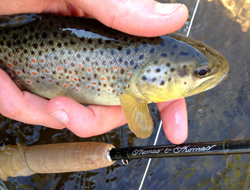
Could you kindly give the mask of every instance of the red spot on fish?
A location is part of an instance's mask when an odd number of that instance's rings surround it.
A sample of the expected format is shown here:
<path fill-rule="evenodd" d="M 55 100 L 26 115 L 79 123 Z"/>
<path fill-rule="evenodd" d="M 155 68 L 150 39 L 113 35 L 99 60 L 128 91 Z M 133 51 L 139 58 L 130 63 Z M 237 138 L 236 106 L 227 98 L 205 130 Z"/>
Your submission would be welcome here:
<path fill-rule="evenodd" d="M 86 69 L 90 72 L 91 72 L 91 68 Z"/>
<path fill-rule="evenodd" d="M 76 89 L 77 93 L 79 90 L 80 89 Z"/>
<path fill-rule="evenodd" d="M 93 84 L 96 85 L 98 83 L 94 82 Z"/>
<path fill-rule="evenodd" d="M 33 59 L 32 62 L 35 63 L 36 63 L 36 60 Z"/>
<path fill-rule="evenodd" d="M 32 72 L 33 75 L 37 75 L 37 73 L 36 72 Z"/>
<path fill-rule="evenodd" d="M 83 67 L 83 65 L 81 64 L 79 64 L 79 67 Z"/>
<path fill-rule="evenodd" d="M 87 93 L 86 91 L 85 93 Z"/>
<path fill-rule="evenodd" d="M 74 81 L 78 81 L 78 79 L 76 78 L 74 78 Z"/>
<path fill-rule="evenodd" d="M 26 80 L 28 81 L 26 82 L 30 84 L 32 82 L 30 80 Z"/>
<path fill-rule="evenodd" d="M 73 86 L 73 84 L 72 84 L 69 86 Z"/>
<path fill-rule="evenodd" d="M 52 80 L 49 80 L 50 83 L 52 83 Z"/>
<path fill-rule="evenodd" d="M 19 71 L 17 71 L 17 74 L 20 75 L 22 73 Z"/>
<path fill-rule="evenodd" d="M 129 73 L 128 76 L 131 77 L 131 73 Z"/>
<path fill-rule="evenodd" d="M 119 68 L 116 66 L 114 66 L 114 69 L 117 70 Z"/>
<path fill-rule="evenodd" d="M 64 85 L 62 86 L 67 87 L 67 85 Z"/>
<path fill-rule="evenodd" d="M 8 63 L 8 67 L 11 68 L 12 68 L 12 64 L 10 63 Z"/>
<path fill-rule="evenodd" d="M 44 62 L 43 58 L 41 61 L 42 62 Z"/>
<path fill-rule="evenodd" d="M 108 89 L 106 90 L 110 91 L 110 89 Z"/>
<path fill-rule="evenodd" d="M 48 52 L 48 49 L 47 49 L 44 51 Z"/>
<path fill-rule="evenodd" d="M 62 69 L 61 65 L 59 68 L 58 66 L 58 71 L 61 71 Z"/>
<path fill-rule="evenodd" d="M 47 69 L 46 68 L 45 72 L 49 73 L 49 70 Z"/>
<path fill-rule="evenodd" d="M 120 85 L 118 85 L 118 88 L 120 88 Z"/>
<path fill-rule="evenodd" d="M 100 96 L 100 94 L 97 95 Z"/>
<path fill-rule="evenodd" d="M 60 76 L 57 78 L 61 79 L 61 76 Z"/>
<path fill-rule="evenodd" d="M 87 88 L 90 88 L 92 86 L 88 85 Z"/>
<path fill-rule="evenodd" d="M 18 80 L 17 83 L 20 84 L 21 84 L 21 81 Z"/>
<path fill-rule="evenodd" d="M 106 77 L 101 77 L 101 81 L 102 79 L 104 82 L 105 78 Z"/>

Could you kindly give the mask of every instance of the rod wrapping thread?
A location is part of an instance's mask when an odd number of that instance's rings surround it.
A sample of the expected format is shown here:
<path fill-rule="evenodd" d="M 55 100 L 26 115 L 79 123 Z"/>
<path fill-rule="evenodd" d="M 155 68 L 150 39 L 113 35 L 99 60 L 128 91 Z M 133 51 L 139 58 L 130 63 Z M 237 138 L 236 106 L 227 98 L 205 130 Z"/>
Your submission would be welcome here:
<path fill-rule="evenodd" d="M 90 142 L 77 142 L 75 143 L 66 143 L 43 145 L 39 145 L 26 147 L 12 146 L 12 150 L 11 154 L 0 154 L 0 175 L 1 179 L 6 180 L 7 177 L 23 176 L 27 176 L 31 175 L 35 173 L 59 173 L 66 172 L 85 171 L 92 170 L 112 165 L 114 161 L 109 160 L 107 156 L 109 150 L 115 146 L 108 144 L 104 143 Z"/>

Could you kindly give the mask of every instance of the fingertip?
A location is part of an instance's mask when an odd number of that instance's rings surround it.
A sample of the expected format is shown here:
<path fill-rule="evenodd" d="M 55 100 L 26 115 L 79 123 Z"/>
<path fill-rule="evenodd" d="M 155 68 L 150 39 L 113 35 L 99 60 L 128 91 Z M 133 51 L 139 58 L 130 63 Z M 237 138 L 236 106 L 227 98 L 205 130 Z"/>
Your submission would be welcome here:
<path fill-rule="evenodd" d="M 165 107 L 163 102 L 162 105 L 158 106 L 160 111 L 161 111 L 161 115 L 163 123 L 163 128 L 168 140 L 174 144 L 180 144 L 184 142 L 187 138 L 188 136 L 188 132 L 187 113 L 186 104 L 185 99 L 179 99 L 169 103 L 165 103 L 166 105 Z"/>

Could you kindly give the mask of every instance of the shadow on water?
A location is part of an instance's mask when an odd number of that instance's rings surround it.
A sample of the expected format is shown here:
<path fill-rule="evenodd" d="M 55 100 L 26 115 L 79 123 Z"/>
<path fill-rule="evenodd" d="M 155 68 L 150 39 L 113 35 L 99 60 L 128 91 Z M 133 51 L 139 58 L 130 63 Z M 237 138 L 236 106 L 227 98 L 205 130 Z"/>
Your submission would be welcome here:
<path fill-rule="evenodd" d="M 249 10 L 250 2 L 246 0 L 204 0 L 200 2 L 194 22 L 190 33 L 190 37 L 200 40 L 217 50 L 226 57 L 230 65 L 230 70 L 228 79 L 215 88 L 209 91 L 187 99 L 188 112 L 189 116 L 189 136 L 186 142 L 234 140 L 249 139 L 250 107 L 250 59 L 249 55 L 250 45 L 250 8 Z M 160 189 L 164 188 L 173 189 L 245 189 L 249 188 L 249 169 L 250 159 L 249 155 L 236 155 L 232 156 L 214 156 L 179 158 L 153 159 L 143 186 L 146 189 Z M 115 189 L 123 187 L 125 189 L 135 189 L 139 187 L 147 162 L 147 160 L 133 160 L 127 166 L 123 166 L 121 162 L 117 162 L 109 167 L 91 171 L 60 174 L 38 174 L 27 177 L 8 178 L 7 182 L 0 181 L 0 188 L 15 189 Z M 126 125 L 103 135 L 84 139 L 76 136 L 66 129 L 62 130 L 55 130 L 39 126 L 30 126 L 16 121 L 10 120 L 0 116 L 0 145 L 15 144 L 19 141 L 25 145 L 46 144 L 64 142 L 81 142 L 86 141 L 104 142 L 112 144 L 117 147 L 152 145 L 156 134 L 156 129 L 151 137 L 145 140 L 136 138 L 130 131 Z M 160 116 L 155 104 L 150 105 L 151 114 L 154 119 L 155 127 L 158 128 L 160 120 Z M 176 2 L 185 3 L 188 7 L 191 15 L 192 15 L 196 2 L 191 0 L 187 1 L 181 0 L 175 1 L 171 0 L 166 2 Z M 157 144 L 169 144 L 162 130 Z M 187 21 L 186 25 L 178 32 L 184 34 L 187 30 L 190 21 Z"/>

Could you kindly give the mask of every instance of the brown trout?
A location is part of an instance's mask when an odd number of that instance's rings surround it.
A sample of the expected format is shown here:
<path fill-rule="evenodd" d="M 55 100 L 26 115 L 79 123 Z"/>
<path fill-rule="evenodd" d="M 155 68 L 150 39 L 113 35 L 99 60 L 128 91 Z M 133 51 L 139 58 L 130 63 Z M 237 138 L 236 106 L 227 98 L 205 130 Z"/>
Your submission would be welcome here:
<path fill-rule="evenodd" d="M 177 34 L 173 34 L 149 38 L 128 35 L 110 28 L 93 19 L 75 17 L 29 14 L 25 15 L 0 16 L 0 68 L 6 71 L 13 80 L 20 88 L 49 99 L 59 96 L 68 96 L 81 103 L 104 105 L 121 105 L 130 128 L 138 137 L 145 138 L 151 135 L 153 128 L 153 124 L 147 104 L 151 102 L 161 102 L 190 96 L 213 88 L 227 77 L 229 66 L 228 62 L 216 51 L 210 47 L 196 40 Z"/>

